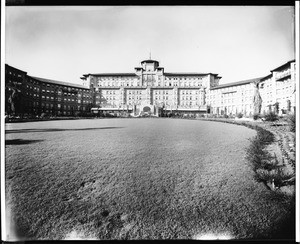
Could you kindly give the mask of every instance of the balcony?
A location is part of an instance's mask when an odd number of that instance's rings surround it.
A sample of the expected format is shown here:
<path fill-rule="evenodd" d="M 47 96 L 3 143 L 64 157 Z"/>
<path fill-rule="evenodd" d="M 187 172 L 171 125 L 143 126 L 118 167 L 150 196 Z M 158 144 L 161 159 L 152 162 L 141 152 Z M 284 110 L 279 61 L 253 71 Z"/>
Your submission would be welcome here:
<path fill-rule="evenodd" d="M 101 89 L 120 89 L 121 87 L 125 87 L 123 86 L 100 86 L 96 88 Z"/>
<path fill-rule="evenodd" d="M 177 86 L 179 90 L 180 89 L 199 89 L 204 87 L 201 86 Z"/>
<path fill-rule="evenodd" d="M 238 90 L 235 90 L 231 91 L 223 91 L 222 94 L 236 93 L 237 91 Z"/>
<path fill-rule="evenodd" d="M 118 86 L 104 86 L 102 85 L 97 87 L 99 89 L 118 89 L 122 88 L 127 89 L 144 89 L 148 87 L 155 89 L 173 89 L 177 87 L 179 89 L 199 89 L 204 88 L 201 86 L 178 86 L 170 85 L 172 86 L 166 85 L 151 85 L 147 86 L 147 85 L 128 86 L 124 85 Z"/>
<path fill-rule="evenodd" d="M 275 78 L 277 82 L 278 81 L 282 81 L 287 78 L 290 78 L 291 76 L 291 72 L 290 70 L 286 70 L 288 71 L 281 72 L 277 74 Z"/>
<path fill-rule="evenodd" d="M 193 107 L 185 106 L 178 106 L 177 110 L 175 107 L 173 110 L 184 111 L 207 111 L 208 106 L 206 105 L 201 105 L 199 106 L 191 106 Z"/>

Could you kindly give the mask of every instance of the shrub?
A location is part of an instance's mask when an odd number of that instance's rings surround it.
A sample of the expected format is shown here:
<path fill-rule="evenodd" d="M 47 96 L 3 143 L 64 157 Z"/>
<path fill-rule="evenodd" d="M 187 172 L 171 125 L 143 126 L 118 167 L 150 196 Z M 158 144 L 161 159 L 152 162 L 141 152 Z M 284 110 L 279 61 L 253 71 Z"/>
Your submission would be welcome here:
<path fill-rule="evenodd" d="M 284 185 L 287 185 L 287 181 L 290 184 L 294 184 L 294 183 L 293 179 L 295 175 L 293 173 L 289 173 L 285 171 L 284 171 L 283 167 L 279 167 L 269 170 L 262 169 L 258 169 L 256 173 L 256 180 L 260 182 L 272 183 L 273 182 L 275 187 L 280 187 Z"/>
<path fill-rule="evenodd" d="M 277 121 L 278 119 L 278 115 L 277 114 L 273 112 L 269 112 L 269 113 L 265 115 L 265 120 L 268 121 Z"/>
<path fill-rule="evenodd" d="M 40 116 L 40 118 L 44 118 L 48 115 L 46 113 L 42 113 Z"/>
<path fill-rule="evenodd" d="M 278 114 L 279 112 L 279 103 L 277 101 L 274 105 L 275 107 L 275 113 Z"/>
<path fill-rule="evenodd" d="M 255 180 L 259 182 L 263 182 L 266 184 L 270 184 L 274 187 L 279 187 L 288 184 L 293 184 L 293 180 L 294 174 L 284 171 L 284 162 L 280 164 L 275 154 L 273 156 L 265 150 L 265 146 L 270 143 L 274 141 L 274 135 L 270 132 L 259 127 L 256 127 L 257 133 L 256 137 L 252 140 L 250 146 L 247 150 L 247 159 L 250 163 L 255 174 L 254 176 Z"/>
<path fill-rule="evenodd" d="M 258 132 L 256 138 L 258 142 L 259 143 L 263 145 L 266 145 L 272 143 L 274 141 L 274 137 L 273 133 L 270 132 L 270 131 L 262 129 L 263 128 L 258 127 L 257 130 Z"/>
<path fill-rule="evenodd" d="M 237 116 L 238 118 L 242 118 L 243 116 L 243 114 L 242 113 L 238 113 Z"/>
<path fill-rule="evenodd" d="M 222 117 L 227 118 L 228 118 L 230 117 L 226 114 Z"/>
<path fill-rule="evenodd" d="M 254 114 L 253 117 L 254 120 L 256 120 L 262 117 L 261 116 L 260 114 Z"/>
<path fill-rule="evenodd" d="M 296 127 L 295 123 L 296 117 L 295 119 L 295 114 L 294 113 L 287 116 L 290 129 L 291 132 L 295 132 L 295 127 Z"/>

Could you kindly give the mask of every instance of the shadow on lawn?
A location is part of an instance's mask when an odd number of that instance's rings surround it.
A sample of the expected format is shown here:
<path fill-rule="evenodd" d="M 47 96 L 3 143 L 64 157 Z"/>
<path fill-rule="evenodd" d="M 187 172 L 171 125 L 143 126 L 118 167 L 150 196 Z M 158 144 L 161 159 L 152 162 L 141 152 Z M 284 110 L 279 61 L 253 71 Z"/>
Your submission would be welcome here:
<path fill-rule="evenodd" d="M 254 238 L 251 240 L 271 241 L 275 243 L 276 243 L 276 241 L 287 243 L 294 243 L 295 241 L 296 235 L 296 231 L 295 220 L 296 222 L 295 215 L 295 205 L 290 211 L 285 217 L 285 218 L 278 222 L 279 223 L 274 223 L 271 229 L 266 234 L 262 235 L 254 235 Z M 252 239 L 244 239 L 246 240 L 241 239 L 241 241 L 247 241 Z"/>
<path fill-rule="evenodd" d="M 35 143 L 43 141 L 44 140 L 29 140 L 17 139 L 13 139 L 11 140 L 5 140 L 5 145 L 22 145 Z"/>
<path fill-rule="evenodd" d="M 292 210 L 280 224 L 272 233 L 271 231 L 271 238 L 277 240 L 290 240 L 295 241 L 296 230 L 294 229 L 296 228 L 295 223 L 296 219 L 295 218 L 295 208 L 292 209 Z"/>
<path fill-rule="evenodd" d="M 116 129 L 125 128 L 123 127 L 100 127 L 96 128 L 86 128 L 68 129 L 61 129 L 57 128 L 45 129 L 26 129 L 12 130 L 8 130 L 4 131 L 8 134 L 13 133 L 25 133 L 42 132 L 53 132 L 70 131 L 83 131 L 94 130 L 111 129 Z"/>

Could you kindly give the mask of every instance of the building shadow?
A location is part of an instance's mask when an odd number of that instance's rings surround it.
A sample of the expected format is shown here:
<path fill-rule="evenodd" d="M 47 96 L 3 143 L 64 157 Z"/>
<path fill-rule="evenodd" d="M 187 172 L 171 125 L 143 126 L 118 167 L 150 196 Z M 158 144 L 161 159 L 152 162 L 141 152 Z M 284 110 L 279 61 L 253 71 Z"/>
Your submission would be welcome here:
<path fill-rule="evenodd" d="M 52 128 L 50 129 L 21 129 L 11 130 L 7 130 L 4 132 L 8 134 L 15 133 L 27 133 L 44 132 L 55 132 L 72 131 L 84 131 L 95 130 L 112 129 L 116 129 L 125 128 L 123 127 L 99 127 L 97 128 L 87 128 L 69 129 Z"/>
<path fill-rule="evenodd" d="M 29 140 L 17 139 L 13 139 L 11 140 L 5 140 L 5 145 L 22 145 L 31 144 L 43 141 L 44 140 Z"/>

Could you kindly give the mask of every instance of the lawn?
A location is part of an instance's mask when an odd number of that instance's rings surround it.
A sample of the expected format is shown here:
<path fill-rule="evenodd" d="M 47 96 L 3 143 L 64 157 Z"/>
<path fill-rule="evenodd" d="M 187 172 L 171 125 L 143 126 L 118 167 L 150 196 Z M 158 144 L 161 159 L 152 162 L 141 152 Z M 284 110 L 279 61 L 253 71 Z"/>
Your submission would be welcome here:
<path fill-rule="evenodd" d="M 243 126 L 205 121 L 173 119 L 94 119 L 88 120 L 37 122 L 6 124 L 6 188 L 11 238 L 32 239 L 65 239 L 80 238 L 89 239 L 194 239 L 213 234 L 237 239 L 252 238 L 292 238 L 292 230 L 285 232 L 286 228 L 290 226 L 289 217 L 293 209 L 289 199 L 269 190 L 261 183 L 254 182 L 252 169 L 245 159 L 246 149 L 250 144 L 249 138 L 255 136 L 256 132 Z"/>

